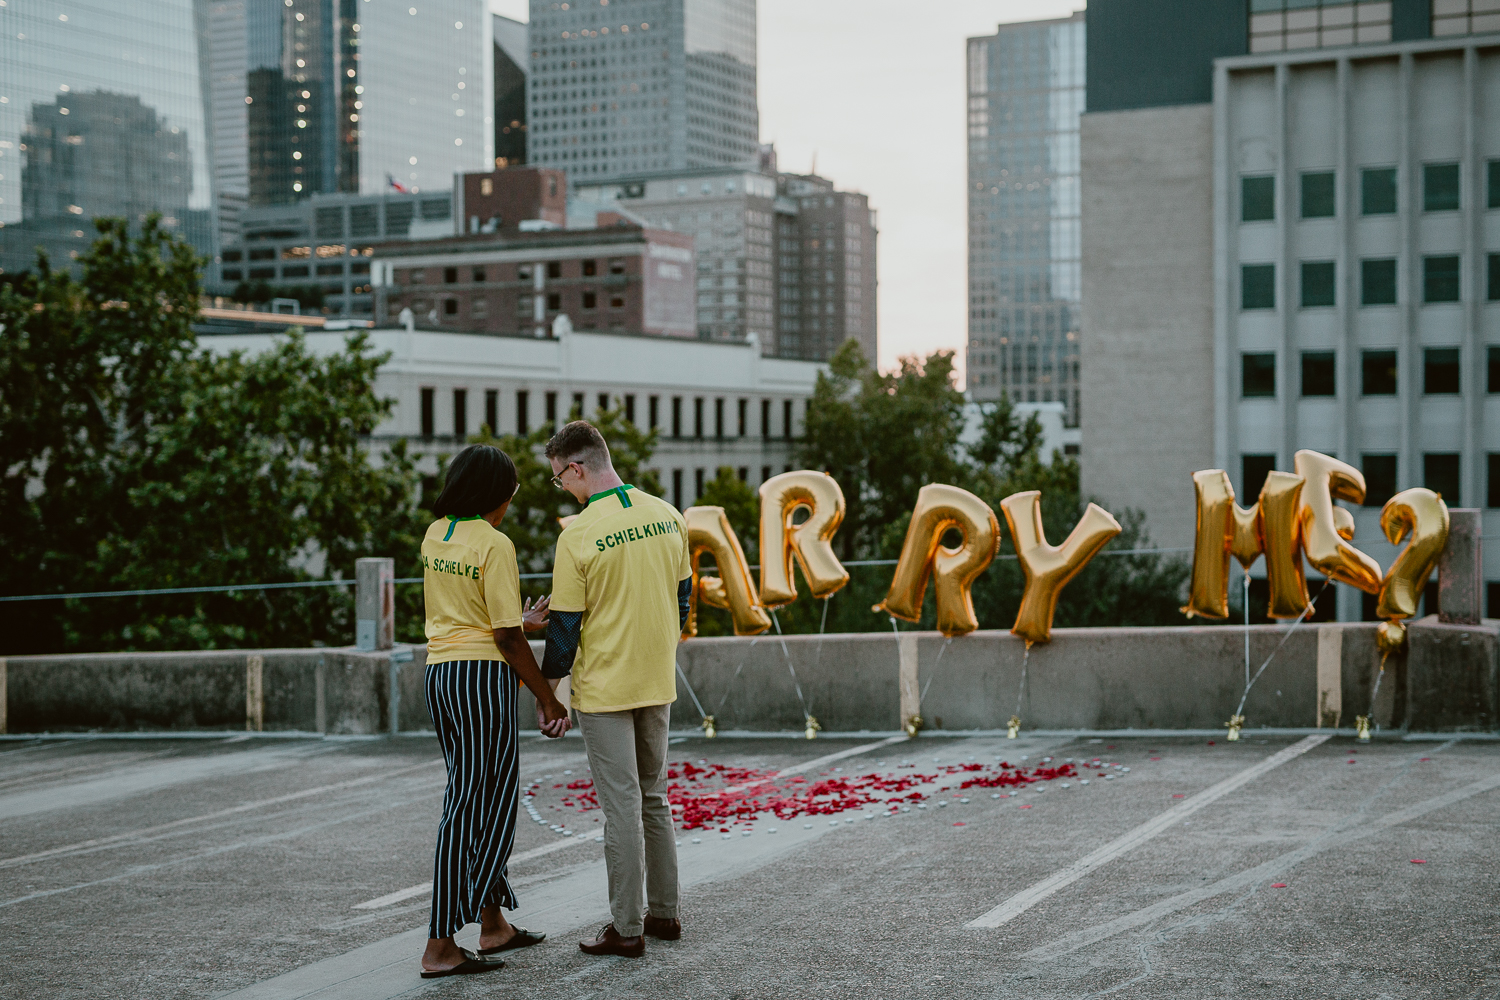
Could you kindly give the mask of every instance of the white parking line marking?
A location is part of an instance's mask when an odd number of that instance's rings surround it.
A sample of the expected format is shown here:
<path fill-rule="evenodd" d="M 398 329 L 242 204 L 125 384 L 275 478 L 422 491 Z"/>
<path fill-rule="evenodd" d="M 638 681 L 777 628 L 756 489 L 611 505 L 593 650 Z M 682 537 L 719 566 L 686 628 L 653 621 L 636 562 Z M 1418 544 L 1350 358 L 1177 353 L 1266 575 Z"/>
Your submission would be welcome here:
<path fill-rule="evenodd" d="M 1212 786 L 1101 847 L 1085 857 L 1011 897 L 965 925 L 973 930 L 999 927 L 1066 886 L 1162 833 L 1188 816 L 1234 791 L 1258 777 L 1295 758 L 1328 740 L 1331 735 L 1313 735 Z"/>
<path fill-rule="evenodd" d="M 1320 853 L 1342 847 L 1380 831 L 1416 819 L 1433 811 L 1500 787 L 1500 775 L 1495 775 L 1393 813 L 1349 831 L 1321 837 L 1302 847 L 1257 866 L 1204 887 L 1186 892 L 1101 925 L 1073 933 L 1025 953 L 1020 957 L 1040 961 L 1051 960 L 1115 935 L 1152 922 L 1163 916 L 1179 911 L 1211 897 L 1244 889 L 1281 873 Z"/>

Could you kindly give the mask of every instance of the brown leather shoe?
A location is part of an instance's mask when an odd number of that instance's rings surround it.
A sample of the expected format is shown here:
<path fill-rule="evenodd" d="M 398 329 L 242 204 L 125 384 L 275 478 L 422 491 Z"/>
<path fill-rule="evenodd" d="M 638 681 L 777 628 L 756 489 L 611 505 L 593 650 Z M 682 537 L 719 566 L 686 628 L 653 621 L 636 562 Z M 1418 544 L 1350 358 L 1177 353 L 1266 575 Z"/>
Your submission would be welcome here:
<path fill-rule="evenodd" d="M 633 958 L 639 958 L 645 954 L 644 936 L 627 937 L 621 936 L 612 923 L 605 926 L 597 937 L 591 941 L 579 942 L 580 950 L 589 955 L 609 955 Z"/>
<path fill-rule="evenodd" d="M 674 941 L 681 938 L 681 925 L 678 918 L 659 918 L 649 914 L 644 917 L 644 934 L 665 941 Z"/>

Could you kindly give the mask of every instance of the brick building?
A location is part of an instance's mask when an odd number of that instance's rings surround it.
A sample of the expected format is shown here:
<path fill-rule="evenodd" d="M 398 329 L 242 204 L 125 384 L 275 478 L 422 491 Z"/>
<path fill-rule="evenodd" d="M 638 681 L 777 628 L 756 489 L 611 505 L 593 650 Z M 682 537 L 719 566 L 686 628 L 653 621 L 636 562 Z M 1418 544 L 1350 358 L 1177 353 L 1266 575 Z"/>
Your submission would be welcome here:
<path fill-rule="evenodd" d="M 566 315 L 574 330 L 696 337 L 693 236 L 618 223 L 601 228 L 466 236 L 376 246 L 372 271 L 377 294 L 378 323 L 397 325 L 404 310 L 410 309 L 414 328 L 499 335 L 546 337 L 559 317 Z"/>

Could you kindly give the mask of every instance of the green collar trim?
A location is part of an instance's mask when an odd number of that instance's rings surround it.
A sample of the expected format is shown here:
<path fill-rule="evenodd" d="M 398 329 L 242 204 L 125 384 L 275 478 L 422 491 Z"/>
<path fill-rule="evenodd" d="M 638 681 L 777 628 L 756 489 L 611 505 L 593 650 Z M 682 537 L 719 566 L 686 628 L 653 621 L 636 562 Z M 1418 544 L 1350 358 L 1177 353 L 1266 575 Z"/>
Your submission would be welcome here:
<path fill-rule="evenodd" d="M 482 515 L 476 515 L 464 517 L 459 517 L 452 515 L 447 515 L 450 525 L 444 537 L 443 541 L 450 541 L 458 522 L 482 519 Z"/>
<path fill-rule="evenodd" d="M 632 484 L 624 484 L 620 486 L 606 490 L 595 494 L 589 497 L 586 505 L 590 504 L 594 501 L 611 494 L 615 494 L 619 497 L 622 507 L 627 508 L 631 507 L 632 503 L 624 491 L 636 489 Z"/>

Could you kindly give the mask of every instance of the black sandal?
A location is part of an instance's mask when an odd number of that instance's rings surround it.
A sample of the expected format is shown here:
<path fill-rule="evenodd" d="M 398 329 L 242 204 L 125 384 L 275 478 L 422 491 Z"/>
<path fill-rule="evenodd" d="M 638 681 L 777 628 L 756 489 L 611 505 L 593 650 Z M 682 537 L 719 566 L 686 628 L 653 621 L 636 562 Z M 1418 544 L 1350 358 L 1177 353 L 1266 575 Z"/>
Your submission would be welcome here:
<path fill-rule="evenodd" d="M 519 927 L 514 927 L 514 934 L 506 943 L 489 949 L 478 949 L 477 954 L 481 956 L 489 956 L 510 950 L 532 946 L 543 942 L 546 938 L 545 934 L 538 934 Z"/>
<path fill-rule="evenodd" d="M 473 975 L 497 970 L 505 966 L 504 960 L 482 957 L 482 953 L 476 953 L 466 949 L 459 949 L 465 961 L 450 969 L 434 971 L 422 970 L 420 976 L 424 979 L 432 979 L 458 975 Z"/>

